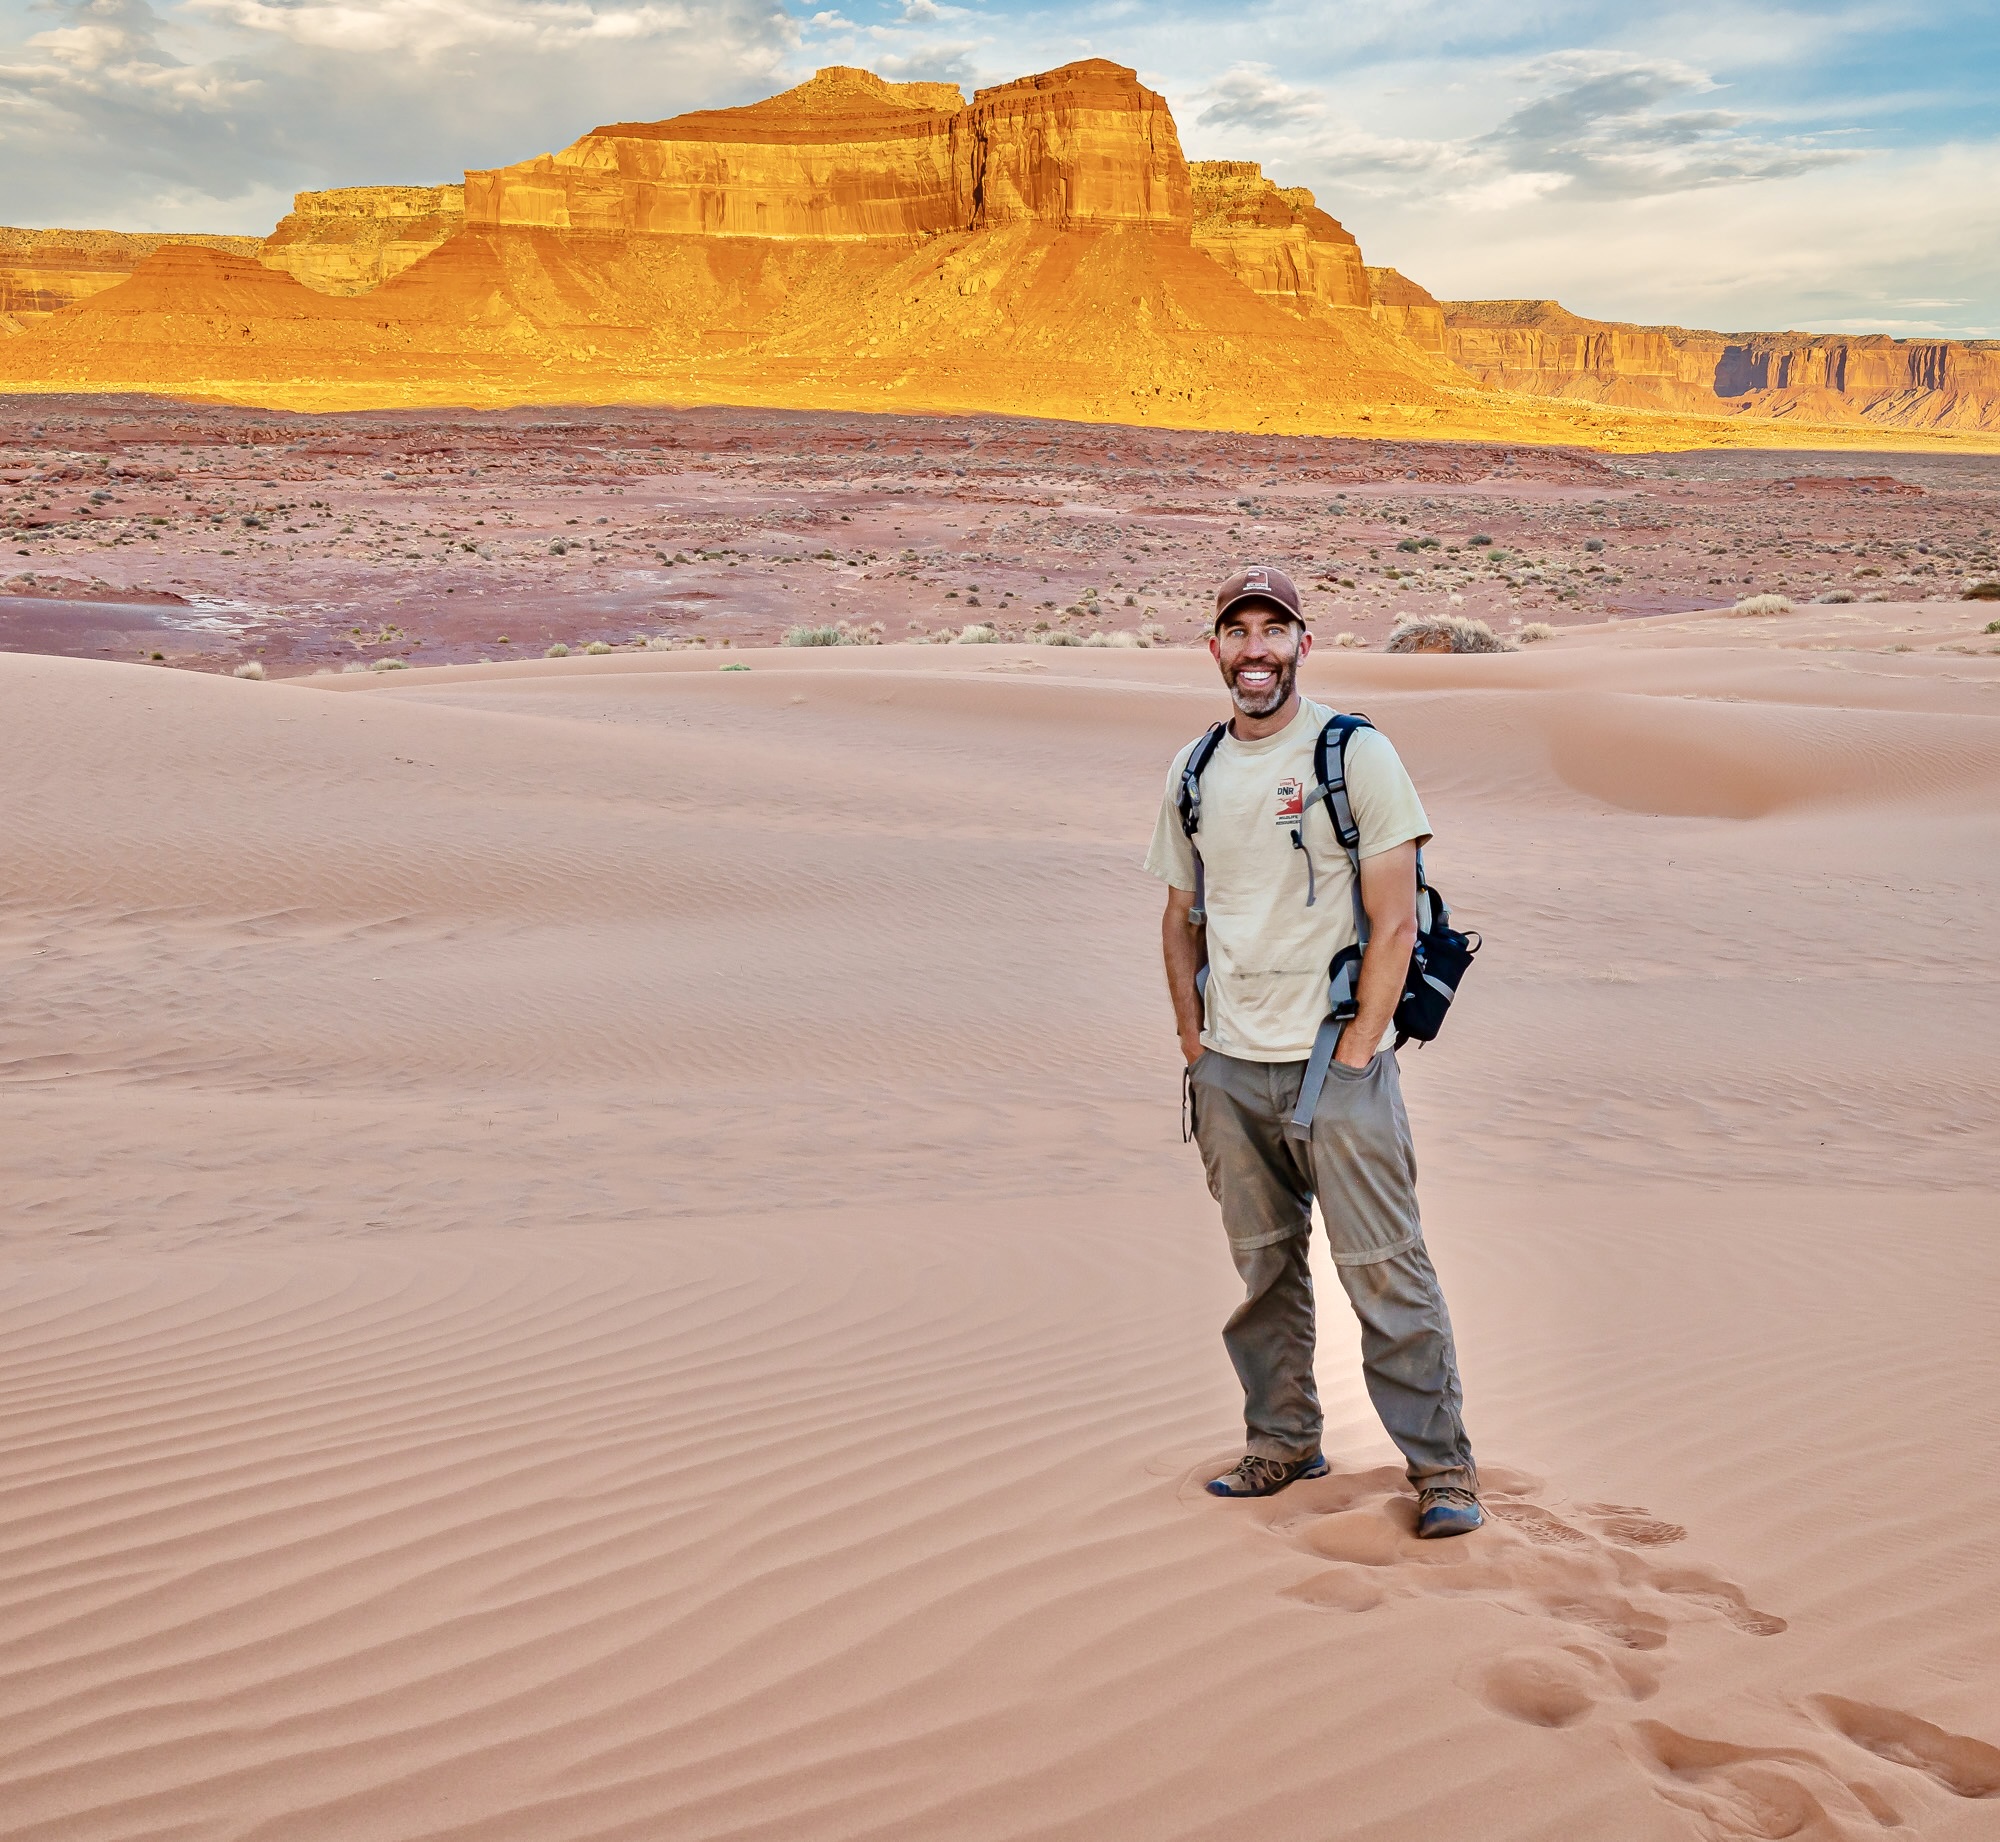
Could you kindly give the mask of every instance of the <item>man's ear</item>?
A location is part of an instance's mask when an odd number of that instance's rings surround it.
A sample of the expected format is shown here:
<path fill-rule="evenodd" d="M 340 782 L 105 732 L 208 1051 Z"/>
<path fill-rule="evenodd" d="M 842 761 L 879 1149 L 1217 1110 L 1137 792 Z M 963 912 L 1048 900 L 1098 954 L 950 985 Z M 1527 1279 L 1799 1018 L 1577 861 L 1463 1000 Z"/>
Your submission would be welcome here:
<path fill-rule="evenodd" d="M 1308 657 L 1312 649 L 1313 637 L 1310 631 L 1302 627 L 1297 652 L 1297 658 L 1301 663 Z"/>
<path fill-rule="evenodd" d="M 1207 643 L 1211 656 L 1219 664 L 1220 651 L 1218 634 L 1211 630 Z"/>

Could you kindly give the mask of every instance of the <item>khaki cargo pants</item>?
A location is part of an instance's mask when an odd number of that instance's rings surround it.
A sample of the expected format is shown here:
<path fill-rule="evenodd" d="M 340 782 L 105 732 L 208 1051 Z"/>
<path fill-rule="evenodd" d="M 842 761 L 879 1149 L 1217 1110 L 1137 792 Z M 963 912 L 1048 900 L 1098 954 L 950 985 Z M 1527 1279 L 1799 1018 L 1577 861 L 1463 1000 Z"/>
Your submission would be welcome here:
<path fill-rule="evenodd" d="M 1318 1452 L 1324 1423 L 1314 1377 L 1315 1313 L 1308 1257 L 1312 1204 L 1318 1198 L 1336 1268 L 1361 1326 L 1364 1375 L 1373 1406 L 1406 1460 L 1412 1484 L 1476 1487 L 1476 1471 L 1461 1412 L 1461 1391 L 1448 1312 L 1422 1238 L 1415 1192 L 1415 1157 L 1394 1054 L 1380 1052 L 1365 1069 L 1330 1066 L 1307 1141 L 1288 1138 L 1283 1128 L 1297 1104 L 1305 1063 L 1257 1063 L 1207 1051 L 1192 1068 L 1196 1137 L 1247 1296 L 1224 1326 L 1225 1345 L 1244 1390 L 1248 1453 L 1285 1462 Z"/>

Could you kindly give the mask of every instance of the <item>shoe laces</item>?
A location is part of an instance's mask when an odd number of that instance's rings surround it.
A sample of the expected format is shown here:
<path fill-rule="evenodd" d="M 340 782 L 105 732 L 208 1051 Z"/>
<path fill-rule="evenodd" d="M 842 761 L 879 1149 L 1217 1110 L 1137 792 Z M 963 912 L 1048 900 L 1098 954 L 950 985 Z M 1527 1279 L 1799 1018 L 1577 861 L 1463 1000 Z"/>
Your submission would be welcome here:
<path fill-rule="evenodd" d="M 1469 1488 L 1454 1486 L 1434 1486 L 1424 1488 L 1420 1493 L 1420 1507 L 1426 1509 L 1434 1506 L 1477 1507 L 1479 1500 L 1475 1491 Z"/>

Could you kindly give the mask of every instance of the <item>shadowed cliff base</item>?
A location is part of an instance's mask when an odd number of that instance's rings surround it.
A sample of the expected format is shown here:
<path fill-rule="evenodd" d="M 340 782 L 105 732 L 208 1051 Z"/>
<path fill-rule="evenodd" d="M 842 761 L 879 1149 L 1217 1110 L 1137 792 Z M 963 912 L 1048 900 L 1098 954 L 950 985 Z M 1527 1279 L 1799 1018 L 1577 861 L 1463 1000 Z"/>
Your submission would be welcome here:
<path fill-rule="evenodd" d="M 1712 445 L 2000 445 L 2000 361 L 1980 347 L 1761 336 L 1749 340 L 1575 321 L 1551 303 L 1441 303 L 1393 270 L 1367 267 L 1355 239 L 1302 188 L 1280 187 L 1253 162 L 1186 162 L 1167 105 L 1120 65 L 1090 59 L 962 98 L 951 84 L 897 84 L 839 67 L 758 105 L 598 128 L 559 153 L 465 175 L 464 186 L 367 187 L 305 195 L 269 239 L 156 239 L 119 279 L 116 253 L 90 232 L 87 251 L 0 243 L 0 279 L 23 310 L 0 316 L 0 387 L 17 391 L 141 391 L 296 410 L 610 403 L 987 412 L 1202 430 L 1496 439 L 1633 451 Z"/>

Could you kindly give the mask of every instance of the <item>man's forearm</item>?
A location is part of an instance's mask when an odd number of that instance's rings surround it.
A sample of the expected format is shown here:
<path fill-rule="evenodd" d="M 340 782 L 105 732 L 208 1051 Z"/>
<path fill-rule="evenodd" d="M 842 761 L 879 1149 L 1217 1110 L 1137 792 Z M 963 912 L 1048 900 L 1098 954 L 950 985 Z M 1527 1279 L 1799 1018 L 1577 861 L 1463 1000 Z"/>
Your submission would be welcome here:
<path fill-rule="evenodd" d="M 1358 1067 L 1373 1057 L 1394 1016 L 1400 998 L 1416 934 L 1414 919 L 1405 927 L 1393 927 L 1387 932 L 1373 932 L 1364 953 L 1357 985 L 1358 1010 L 1340 1043 L 1339 1060 Z"/>
<path fill-rule="evenodd" d="M 1361 897 L 1369 922 L 1369 936 L 1357 982 L 1357 1014 L 1342 1035 L 1335 1057 L 1345 1065 L 1363 1068 L 1374 1056 L 1394 1017 L 1417 936 L 1416 903 L 1417 846 L 1411 842 L 1364 861 L 1360 869 Z"/>
<path fill-rule="evenodd" d="M 1170 901 L 1162 923 L 1163 961 L 1179 1039 L 1190 1060 L 1199 1051 L 1199 1036 L 1203 1025 L 1203 1008 L 1196 977 L 1206 960 L 1205 929 L 1187 921 L 1187 904 Z"/>

